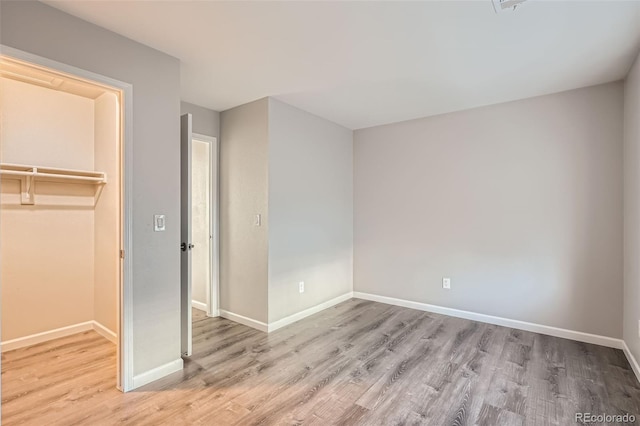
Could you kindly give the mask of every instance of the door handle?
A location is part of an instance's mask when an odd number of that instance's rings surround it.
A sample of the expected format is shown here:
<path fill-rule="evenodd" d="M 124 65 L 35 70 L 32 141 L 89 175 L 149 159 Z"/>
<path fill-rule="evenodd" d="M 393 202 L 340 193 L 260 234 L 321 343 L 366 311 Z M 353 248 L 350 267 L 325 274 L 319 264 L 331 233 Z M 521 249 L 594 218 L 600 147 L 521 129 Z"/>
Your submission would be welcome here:
<path fill-rule="evenodd" d="M 181 247 L 180 245 L 181 251 L 185 251 L 193 249 L 195 246 L 194 244 L 188 243 L 190 244 L 182 243 L 181 242 Z"/>

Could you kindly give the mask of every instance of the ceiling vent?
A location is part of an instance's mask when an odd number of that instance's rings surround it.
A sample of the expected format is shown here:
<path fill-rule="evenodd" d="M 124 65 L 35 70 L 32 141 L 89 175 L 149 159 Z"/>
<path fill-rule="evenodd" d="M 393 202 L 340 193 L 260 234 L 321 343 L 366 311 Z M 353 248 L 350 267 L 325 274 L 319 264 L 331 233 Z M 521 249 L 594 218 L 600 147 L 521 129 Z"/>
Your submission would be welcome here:
<path fill-rule="evenodd" d="M 527 0 L 492 0 L 493 6 L 496 13 L 501 13 L 510 11 L 514 11 L 522 6 L 521 5 Z"/>

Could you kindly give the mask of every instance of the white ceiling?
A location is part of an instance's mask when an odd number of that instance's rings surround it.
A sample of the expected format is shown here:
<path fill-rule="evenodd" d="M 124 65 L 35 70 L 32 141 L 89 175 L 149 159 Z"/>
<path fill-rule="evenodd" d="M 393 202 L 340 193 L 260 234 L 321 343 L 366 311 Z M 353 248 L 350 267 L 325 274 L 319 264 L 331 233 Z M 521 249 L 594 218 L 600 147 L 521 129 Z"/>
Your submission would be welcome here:
<path fill-rule="evenodd" d="M 530 1 L 513 13 L 494 14 L 491 0 L 426 2 L 256 2 L 168 1 L 76 1 L 46 2 L 57 8 L 179 58 L 182 62 L 182 100 L 220 111 L 266 96 L 272 96 L 350 128 L 355 129 L 540 95 L 623 79 L 640 47 L 640 1 Z"/>

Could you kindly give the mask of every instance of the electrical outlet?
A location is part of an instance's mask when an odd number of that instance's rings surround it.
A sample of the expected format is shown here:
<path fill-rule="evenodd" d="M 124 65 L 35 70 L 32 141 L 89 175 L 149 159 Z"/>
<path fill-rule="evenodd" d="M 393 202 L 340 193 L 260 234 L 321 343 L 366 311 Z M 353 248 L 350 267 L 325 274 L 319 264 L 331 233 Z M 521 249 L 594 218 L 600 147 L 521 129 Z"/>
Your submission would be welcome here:
<path fill-rule="evenodd" d="M 299 291 L 300 293 L 304 293 L 305 289 L 305 285 L 304 281 L 300 281 L 302 282 L 299 282 Z"/>
<path fill-rule="evenodd" d="M 445 276 L 442 280 L 442 285 L 443 289 L 450 289 L 451 287 L 451 279 L 446 277 Z"/>

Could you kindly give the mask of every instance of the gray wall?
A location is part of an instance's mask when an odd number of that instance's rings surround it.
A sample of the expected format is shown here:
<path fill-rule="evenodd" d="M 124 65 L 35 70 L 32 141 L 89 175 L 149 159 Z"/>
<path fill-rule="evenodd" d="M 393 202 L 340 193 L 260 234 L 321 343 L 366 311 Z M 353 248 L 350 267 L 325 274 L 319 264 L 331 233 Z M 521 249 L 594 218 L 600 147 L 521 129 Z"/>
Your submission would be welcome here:
<path fill-rule="evenodd" d="M 221 113 L 220 168 L 220 308 L 262 322 L 268 322 L 267 294 L 268 270 L 268 120 L 268 100 L 265 98 Z M 254 225 L 256 214 L 262 214 L 262 226 L 258 227 Z"/>
<path fill-rule="evenodd" d="M 134 88 L 133 111 L 134 152 L 133 167 L 133 292 L 134 374 L 138 374 L 180 358 L 179 253 L 179 207 L 180 203 L 179 160 L 179 137 L 180 89 L 179 60 L 64 13 L 38 2 L 2 2 L 1 6 L 0 37 L 2 44 L 110 77 L 133 84 Z M 156 213 L 166 214 L 167 231 L 153 233 L 152 218 Z"/>
<path fill-rule="evenodd" d="M 352 291 L 353 231 L 353 131 L 276 100 L 269 98 L 269 321 L 273 322 Z M 298 288 L 298 281 L 305 281 L 305 292 L 300 295 Z"/>
<path fill-rule="evenodd" d="M 622 334 L 622 147 L 623 88 L 621 82 L 357 131 L 354 135 L 355 174 L 354 257 L 354 290 L 619 338 Z M 441 277 L 452 278 L 452 290 L 442 290 Z"/>
<path fill-rule="evenodd" d="M 203 135 L 215 137 L 219 139 L 220 119 L 220 113 L 200 106 L 185 102 L 181 102 L 180 105 L 181 115 L 189 113 L 193 115 L 192 127 L 193 125 L 193 132 Z"/>
<path fill-rule="evenodd" d="M 636 360 L 640 360 L 640 340 L 639 336 L 640 304 L 640 164 L 640 55 L 632 68 L 625 82 L 624 159 L 624 326 L 624 339 Z"/>

